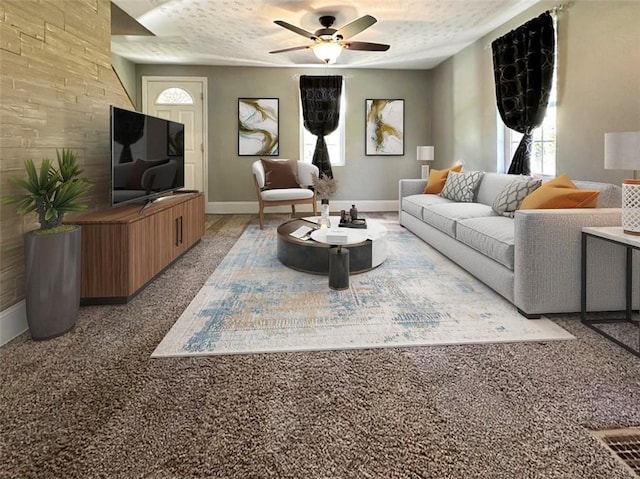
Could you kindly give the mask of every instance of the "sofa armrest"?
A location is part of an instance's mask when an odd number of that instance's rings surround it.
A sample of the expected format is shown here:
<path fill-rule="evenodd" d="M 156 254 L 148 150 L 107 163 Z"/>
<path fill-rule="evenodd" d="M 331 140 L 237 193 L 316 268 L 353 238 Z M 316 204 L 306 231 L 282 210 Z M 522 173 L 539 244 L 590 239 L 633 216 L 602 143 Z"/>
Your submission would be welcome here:
<path fill-rule="evenodd" d="M 404 197 L 423 193 L 425 187 L 427 183 L 427 179 L 399 179 L 399 190 L 398 209 L 399 221 L 401 221 L 402 215 L 402 200 Z"/>
<path fill-rule="evenodd" d="M 581 229 L 586 226 L 613 226 L 621 224 L 621 208 L 595 208 L 591 209 L 520 210 L 515 213 L 514 302 L 525 314 L 541 314 L 553 312 L 580 312 L 581 259 Z M 624 250 L 594 243 L 589 249 L 589 263 L 588 284 L 594 283 L 589 290 L 590 300 L 589 309 L 602 311 L 624 309 Z"/>
<path fill-rule="evenodd" d="M 399 182 L 399 199 L 402 199 L 403 197 L 423 193 L 425 187 L 427 183 L 427 179 L 400 179 Z"/>

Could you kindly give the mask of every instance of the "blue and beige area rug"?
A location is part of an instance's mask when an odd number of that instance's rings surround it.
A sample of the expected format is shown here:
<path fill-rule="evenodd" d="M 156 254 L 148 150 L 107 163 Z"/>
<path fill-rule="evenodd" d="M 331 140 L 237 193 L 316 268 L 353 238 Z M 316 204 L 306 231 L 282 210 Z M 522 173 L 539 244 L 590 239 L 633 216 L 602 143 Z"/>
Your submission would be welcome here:
<path fill-rule="evenodd" d="M 575 339 L 572 335 L 548 319 L 528 320 L 520 315 L 510 303 L 409 232 L 394 224 L 388 223 L 388 260 L 374 270 L 351 276 L 349 290 L 337 291 L 328 289 L 328 277 L 295 271 L 282 265 L 276 257 L 276 230 L 259 230 L 257 226 L 249 226 L 152 354 L 153 357 L 232 354 L 340 349 L 465 344 L 493 342 L 538 341 Z"/>

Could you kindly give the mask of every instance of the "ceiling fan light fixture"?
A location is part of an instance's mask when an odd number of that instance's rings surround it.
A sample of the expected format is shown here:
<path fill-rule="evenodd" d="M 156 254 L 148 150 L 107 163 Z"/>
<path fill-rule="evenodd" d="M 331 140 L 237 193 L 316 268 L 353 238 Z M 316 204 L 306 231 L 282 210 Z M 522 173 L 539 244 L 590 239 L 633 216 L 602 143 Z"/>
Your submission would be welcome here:
<path fill-rule="evenodd" d="M 331 64 L 335 63 L 342 51 L 342 47 L 340 44 L 333 42 L 328 42 L 320 42 L 312 47 L 314 53 L 316 57 L 327 64 Z"/>

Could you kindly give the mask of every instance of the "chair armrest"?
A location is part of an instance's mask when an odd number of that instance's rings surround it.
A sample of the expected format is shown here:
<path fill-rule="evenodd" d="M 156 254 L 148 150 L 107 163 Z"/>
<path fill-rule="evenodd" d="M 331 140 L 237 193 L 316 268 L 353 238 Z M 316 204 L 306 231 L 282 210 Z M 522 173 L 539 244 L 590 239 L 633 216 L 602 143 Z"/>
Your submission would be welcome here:
<path fill-rule="evenodd" d="M 256 160 L 252 165 L 252 172 L 253 172 L 256 184 L 256 188 L 259 190 L 265 187 L 265 172 L 261 160 Z"/>
<path fill-rule="evenodd" d="M 301 187 L 306 187 L 313 186 L 313 178 L 319 176 L 319 170 L 317 166 L 298 160 L 297 167 L 297 176 L 298 182 Z"/>

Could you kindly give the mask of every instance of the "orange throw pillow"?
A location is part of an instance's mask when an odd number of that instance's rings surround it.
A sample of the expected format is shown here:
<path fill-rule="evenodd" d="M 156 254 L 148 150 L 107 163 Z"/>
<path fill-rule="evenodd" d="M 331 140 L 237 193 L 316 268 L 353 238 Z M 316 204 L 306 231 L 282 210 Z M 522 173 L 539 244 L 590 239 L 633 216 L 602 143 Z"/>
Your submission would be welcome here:
<path fill-rule="evenodd" d="M 449 171 L 460 172 L 464 166 L 460 164 L 446 169 L 441 170 L 431 169 L 430 171 L 428 180 L 423 192 L 423 193 L 428 194 L 439 194 L 443 189 L 446 182 Z"/>
<path fill-rule="evenodd" d="M 599 191 L 593 190 L 584 190 L 578 189 L 565 173 L 541 185 L 540 187 L 524 198 L 519 209 L 523 210 L 532 209 L 550 209 L 573 208 L 594 208 L 597 206 Z"/>

